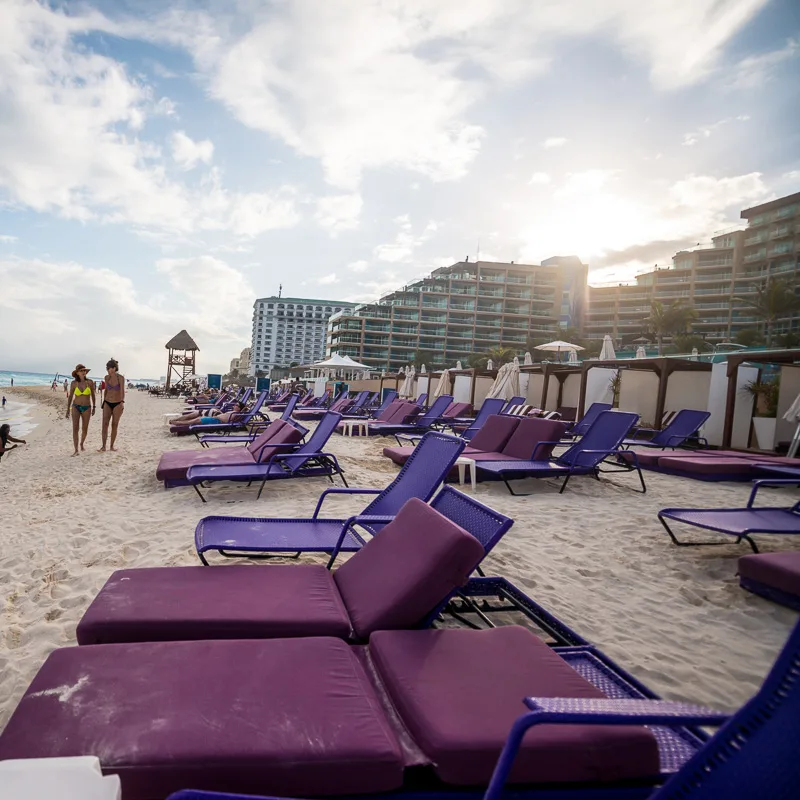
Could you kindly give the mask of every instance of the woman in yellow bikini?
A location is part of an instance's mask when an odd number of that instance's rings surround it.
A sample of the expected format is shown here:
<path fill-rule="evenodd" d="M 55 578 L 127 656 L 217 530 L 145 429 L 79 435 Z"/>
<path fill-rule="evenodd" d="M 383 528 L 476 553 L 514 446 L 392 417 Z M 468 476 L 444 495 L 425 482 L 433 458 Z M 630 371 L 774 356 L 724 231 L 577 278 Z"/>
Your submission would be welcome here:
<path fill-rule="evenodd" d="M 78 364 L 72 374 L 73 378 L 68 391 L 66 418 L 70 417 L 70 404 L 72 408 L 72 419 L 74 450 L 73 456 L 79 455 L 79 426 L 83 427 L 80 442 L 80 451 L 85 450 L 84 444 L 87 437 L 89 420 L 95 412 L 96 401 L 95 394 L 95 386 L 93 382 L 87 379 L 87 375 L 90 370 L 82 364 Z"/>

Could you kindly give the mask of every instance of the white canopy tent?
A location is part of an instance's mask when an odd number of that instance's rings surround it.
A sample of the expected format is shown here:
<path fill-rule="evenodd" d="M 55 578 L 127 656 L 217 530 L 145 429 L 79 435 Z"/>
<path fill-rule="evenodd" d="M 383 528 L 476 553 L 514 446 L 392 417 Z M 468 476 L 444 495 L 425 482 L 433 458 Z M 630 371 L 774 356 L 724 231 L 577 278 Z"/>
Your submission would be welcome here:
<path fill-rule="evenodd" d="M 310 365 L 306 369 L 306 377 L 314 379 L 319 377 L 349 379 L 356 379 L 368 377 L 371 367 L 355 361 L 348 356 L 341 356 L 338 352 L 333 354 L 328 358 Z"/>

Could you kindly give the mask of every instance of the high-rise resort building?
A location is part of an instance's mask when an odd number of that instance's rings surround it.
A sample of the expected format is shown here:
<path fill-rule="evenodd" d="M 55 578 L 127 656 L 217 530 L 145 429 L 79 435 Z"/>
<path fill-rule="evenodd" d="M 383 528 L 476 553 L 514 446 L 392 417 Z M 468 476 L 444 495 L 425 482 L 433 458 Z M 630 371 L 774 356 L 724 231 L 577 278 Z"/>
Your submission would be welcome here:
<path fill-rule="evenodd" d="M 773 276 L 786 279 L 800 289 L 798 266 L 800 258 L 800 192 L 742 211 L 740 216 L 748 222 L 747 229 L 725 232 L 712 238 L 711 246 L 676 253 L 669 268 L 658 269 L 636 276 L 635 281 L 613 286 L 590 286 L 584 328 L 586 338 L 600 338 L 609 333 L 621 344 L 641 335 L 643 319 L 649 315 L 652 301 L 657 300 L 666 306 L 677 300 L 697 311 L 698 317 L 692 327 L 692 333 L 702 336 L 711 344 L 732 341 L 741 330 L 756 327 L 761 321 L 745 303 L 737 299 L 755 291 L 760 281 Z M 800 316 L 779 321 L 774 332 L 778 334 L 800 327 Z"/>
<path fill-rule="evenodd" d="M 327 353 L 338 352 L 379 370 L 395 371 L 414 359 L 417 350 L 434 354 L 434 363 L 454 366 L 457 359 L 466 362 L 470 355 L 502 346 L 522 350 L 529 338 L 547 338 L 560 326 L 581 327 L 588 269 L 577 257 L 552 257 L 540 265 L 465 261 L 435 270 L 429 276 L 382 297 L 377 303 L 362 304 L 333 315 L 328 326 Z"/>
<path fill-rule="evenodd" d="M 287 367 L 294 363 L 308 364 L 321 359 L 325 352 L 326 331 L 329 318 L 335 314 L 350 310 L 354 304 L 338 301 L 269 296 L 257 299 L 254 304 L 249 368 L 250 374 L 262 371 L 268 374 L 273 367 Z"/>

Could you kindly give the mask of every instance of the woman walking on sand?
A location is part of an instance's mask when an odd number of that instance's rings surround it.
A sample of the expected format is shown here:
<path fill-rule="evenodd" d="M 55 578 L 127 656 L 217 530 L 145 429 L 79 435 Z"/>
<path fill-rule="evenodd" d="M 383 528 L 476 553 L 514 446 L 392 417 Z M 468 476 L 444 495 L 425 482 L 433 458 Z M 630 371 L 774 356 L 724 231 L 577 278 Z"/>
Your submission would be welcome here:
<path fill-rule="evenodd" d="M 118 361 L 111 359 L 106 363 L 107 373 L 103 382 L 105 390 L 104 399 L 101 406 L 103 415 L 102 424 L 102 446 L 98 452 L 105 452 L 109 426 L 110 422 L 111 428 L 110 450 L 115 452 L 115 444 L 120 419 L 124 410 L 125 394 L 125 378 L 118 371 Z"/>
<path fill-rule="evenodd" d="M 94 383 L 86 377 L 90 370 L 82 364 L 78 364 L 72 374 L 73 378 L 67 394 L 67 405 L 66 418 L 70 417 L 70 405 L 72 405 L 72 420 L 74 451 L 73 456 L 79 455 L 79 426 L 81 427 L 80 452 L 85 449 L 84 445 L 88 432 L 88 425 L 91 417 L 95 412 L 96 401 Z"/>

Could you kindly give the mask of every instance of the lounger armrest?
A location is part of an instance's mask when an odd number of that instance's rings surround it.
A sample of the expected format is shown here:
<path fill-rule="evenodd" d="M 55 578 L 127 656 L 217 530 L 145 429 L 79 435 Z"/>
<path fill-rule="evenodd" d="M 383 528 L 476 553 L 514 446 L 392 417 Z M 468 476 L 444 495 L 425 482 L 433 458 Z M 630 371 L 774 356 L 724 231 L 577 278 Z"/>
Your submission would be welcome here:
<path fill-rule="evenodd" d="M 651 725 L 675 727 L 680 726 L 720 726 L 729 719 L 730 715 L 697 705 L 685 703 L 645 699 L 602 699 L 538 698 L 528 697 L 523 701 L 531 711 L 518 718 L 514 723 L 499 758 L 483 800 L 500 800 L 504 795 L 504 787 L 525 734 L 531 727 L 542 724 Z"/>
<path fill-rule="evenodd" d="M 317 518 L 326 497 L 331 494 L 370 494 L 377 495 L 381 493 L 384 489 L 370 489 L 348 488 L 340 488 L 337 487 L 324 490 L 320 496 L 312 517 L 313 519 Z"/>
<path fill-rule="evenodd" d="M 336 544 L 327 563 L 326 568 L 331 570 L 339 554 L 345 538 L 349 532 L 360 542 L 362 546 L 366 543 L 363 538 L 353 527 L 359 524 L 368 529 L 373 533 L 372 526 L 379 524 L 387 524 L 393 521 L 394 517 L 390 516 L 368 515 L 359 514 L 349 517 L 343 524 Z"/>
<path fill-rule="evenodd" d="M 277 454 L 272 455 L 269 460 L 270 465 L 293 460 L 300 460 L 300 464 L 297 468 L 308 460 L 326 458 L 333 460 L 338 469 L 338 461 L 333 453 L 319 452 L 307 452 L 305 453 L 299 453 Z M 296 469 L 287 464 L 291 471 Z"/>
<path fill-rule="evenodd" d="M 788 486 L 800 484 L 800 478 L 779 479 L 777 478 L 768 478 L 766 479 L 760 479 L 753 481 L 753 487 L 747 503 L 747 508 L 752 508 L 759 489 L 764 486 Z"/>
<path fill-rule="evenodd" d="M 730 718 L 730 714 L 707 707 L 689 703 L 647 699 L 541 698 L 527 697 L 523 702 L 538 719 L 532 724 L 629 724 L 681 726 L 721 725 Z"/>
<path fill-rule="evenodd" d="M 628 438 L 631 438 L 635 439 L 640 433 L 646 433 L 655 435 L 661 431 L 655 429 L 640 427 L 635 428 L 628 434 Z"/>

